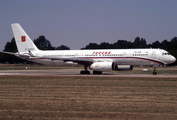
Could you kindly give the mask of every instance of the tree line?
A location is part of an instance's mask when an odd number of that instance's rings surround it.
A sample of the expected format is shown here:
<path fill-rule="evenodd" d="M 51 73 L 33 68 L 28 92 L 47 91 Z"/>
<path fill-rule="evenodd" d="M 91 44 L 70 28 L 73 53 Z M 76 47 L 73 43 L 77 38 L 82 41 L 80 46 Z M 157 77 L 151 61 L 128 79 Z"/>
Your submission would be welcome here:
<path fill-rule="evenodd" d="M 49 40 L 46 39 L 45 36 L 40 36 L 36 39 L 33 40 L 35 41 L 33 41 L 35 45 L 36 45 L 38 49 L 43 50 L 70 50 L 70 48 L 64 45 L 61 45 L 57 47 L 53 47 Z M 25 60 L 12 55 L 6 54 L 4 54 L 0 53 L 0 63 L 8 63 L 12 64 L 21 63 L 33 63 L 29 61 L 27 61 Z M 7 42 L 5 46 L 3 51 L 12 52 L 18 52 L 17 47 L 15 42 L 15 38 L 13 37 L 11 41 L 12 42 Z"/>
<path fill-rule="evenodd" d="M 157 48 L 167 50 L 171 54 L 177 58 L 177 37 L 172 38 L 170 41 L 166 40 L 161 41 L 163 42 L 156 41 L 152 43 L 148 44 L 144 38 L 136 37 L 134 41 L 133 42 L 125 40 L 117 40 L 117 42 L 113 43 L 112 44 L 107 42 L 103 42 L 99 44 L 95 43 L 90 43 L 84 47 L 80 49 L 83 49 L 81 50 L 88 49 L 128 49 L 145 48 Z M 61 45 L 57 47 L 53 47 L 50 42 L 50 41 L 45 38 L 45 36 L 40 36 L 36 39 L 34 39 L 34 44 L 39 48 L 37 49 L 44 50 L 70 50 L 70 48 L 64 45 Z M 13 55 L 0 54 L 0 62 L 3 63 L 23 63 L 25 62 L 30 63 L 26 61 L 16 57 L 12 56 Z M 13 37 L 11 41 L 6 43 L 4 51 L 13 52 L 17 52 L 17 48 L 15 43 L 15 39 Z M 175 65 L 177 64 L 177 62 L 174 62 L 176 63 L 172 63 Z"/>

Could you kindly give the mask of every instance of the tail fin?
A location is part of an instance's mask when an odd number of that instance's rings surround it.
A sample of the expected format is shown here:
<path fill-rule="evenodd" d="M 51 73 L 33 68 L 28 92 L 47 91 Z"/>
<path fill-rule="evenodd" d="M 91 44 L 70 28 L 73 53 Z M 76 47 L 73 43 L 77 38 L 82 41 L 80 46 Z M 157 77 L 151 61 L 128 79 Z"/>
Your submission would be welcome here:
<path fill-rule="evenodd" d="M 13 33 L 15 38 L 16 43 L 18 51 L 19 52 L 25 52 L 38 50 L 38 49 L 33 42 L 26 33 L 20 25 L 21 24 L 15 23 L 13 24 L 11 24 Z"/>

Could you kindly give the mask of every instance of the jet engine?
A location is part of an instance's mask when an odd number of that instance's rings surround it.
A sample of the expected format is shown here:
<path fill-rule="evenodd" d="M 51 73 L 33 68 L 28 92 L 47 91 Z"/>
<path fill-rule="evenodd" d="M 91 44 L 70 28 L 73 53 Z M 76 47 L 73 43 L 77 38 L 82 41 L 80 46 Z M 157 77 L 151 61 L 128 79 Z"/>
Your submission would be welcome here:
<path fill-rule="evenodd" d="M 114 70 L 119 71 L 129 71 L 133 70 L 133 66 L 131 65 L 115 65 Z"/>
<path fill-rule="evenodd" d="M 89 68 L 90 70 L 99 71 L 112 71 L 113 65 L 112 67 L 113 63 L 111 62 L 96 62 L 92 64 L 91 64 Z"/>
<path fill-rule="evenodd" d="M 91 64 L 89 68 L 90 70 L 99 71 L 113 71 L 111 70 L 120 71 L 129 71 L 133 70 L 133 66 L 131 65 L 115 65 L 114 62 L 96 62 L 92 64 Z"/>
<path fill-rule="evenodd" d="M 21 58 L 26 59 L 30 57 L 30 55 L 26 53 L 22 54 L 17 54 L 15 55 Z"/>

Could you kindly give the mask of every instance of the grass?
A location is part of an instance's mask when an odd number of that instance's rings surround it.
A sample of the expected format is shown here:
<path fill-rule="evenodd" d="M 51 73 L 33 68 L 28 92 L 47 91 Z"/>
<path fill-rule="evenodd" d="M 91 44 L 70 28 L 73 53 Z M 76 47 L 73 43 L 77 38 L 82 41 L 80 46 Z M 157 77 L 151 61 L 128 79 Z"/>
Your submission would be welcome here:
<path fill-rule="evenodd" d="M 167 79 L 167 78 L 120 78 L 88 77 L 65 77 L 55 76 L 51 77 L 45 76 L 46 77 L 38 76 L 0 76 L 0 119 L 52 119 L 97 119 L 137 119 L 141 120 L 144 119 L 177 119 L 177 80 L 174 78 Z"/>

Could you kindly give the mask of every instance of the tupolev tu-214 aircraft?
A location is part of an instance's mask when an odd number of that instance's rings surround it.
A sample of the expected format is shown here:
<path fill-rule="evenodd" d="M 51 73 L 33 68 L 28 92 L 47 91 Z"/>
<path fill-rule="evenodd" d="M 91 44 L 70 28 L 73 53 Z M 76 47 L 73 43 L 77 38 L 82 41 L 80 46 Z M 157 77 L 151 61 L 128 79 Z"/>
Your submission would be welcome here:
<path fill-rule="evenodd" d="M 11 54 L 21 58 L 24 59 L 38 63 L 45 64 L 59 65 L 64 64 L 71 64 L 76 65 L 78 64 L 83 65 L 85 70 L 80 71 L 80 74 L 90 74 L 90 71 L 87 69 L 93 70 L 93 74 L 102 74 L 102 72 L 115 70 L 116 71 L 120 71 L 133 70 L 133 66 L 136 65 L 153 65 L 154 67 L 153 75 L 157 75 L 156 68 L 160 65 L 164 65 L 172 63 L 176 61 L 176 58 L 166 51 L 162 49 L 151 49 L 153 48 L 147 49 L 107 49 L 85 50 L 39 50 L 35 45 L 30 38 L 23 29 L 18 23 L 13 23 L 15 24 L 11 24 L 13 33 L 15 38 L 15 41 L 17 46 L 18 52 L 16 53 L 7 52 L 3 51 L 1 52 L 4 53 Z"/>

